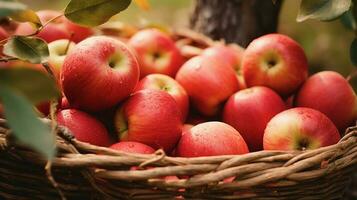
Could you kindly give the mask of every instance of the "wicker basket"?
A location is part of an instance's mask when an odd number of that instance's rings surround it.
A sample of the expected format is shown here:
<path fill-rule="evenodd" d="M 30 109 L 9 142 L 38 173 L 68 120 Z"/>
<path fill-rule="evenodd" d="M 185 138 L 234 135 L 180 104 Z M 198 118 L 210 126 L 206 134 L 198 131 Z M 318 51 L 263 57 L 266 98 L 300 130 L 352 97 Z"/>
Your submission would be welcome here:
<path fill-rule="evenodd" d="M 247 199 L 262 200 L 291 199 L 326 200 L 341 199 L 345 189 L 350 182 L 351 172 L 357 168 L 357 127 L 349 128 L 338 144 L 314 150 L 289 152 L 283 151 L 263 151 L 239 155 L 191 158 L 169 157 L 159 150 L 154 155 L 143 155 L 123 153 L 106 148 L 95 146 L 75 140 L 65 128 L 59 128 L 57 142 L 58 154 L 52 163 L 48 163 L 28 148 L 18 143 L 12 138 L 4 120 L 0 120 L 0 198 L 21 200 L 26 199 L 61 199 L 61 195 L 68 199 L 196 199 Z M 133 170 L 134 165 L 139 168 Z"/>

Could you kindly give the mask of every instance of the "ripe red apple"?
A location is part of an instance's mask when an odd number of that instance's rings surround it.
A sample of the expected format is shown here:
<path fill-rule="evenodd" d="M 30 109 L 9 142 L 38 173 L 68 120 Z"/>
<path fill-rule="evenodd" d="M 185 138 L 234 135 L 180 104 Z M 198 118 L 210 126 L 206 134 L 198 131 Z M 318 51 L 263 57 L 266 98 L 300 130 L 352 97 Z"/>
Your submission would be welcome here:
<path fill-rule="evenodd" d="M 151 154 L 155 152 L 155 150 L 151 147 L 142 143 L 129 141 L 123 141 L 112 145 L 110 148 L 113 149 L 129 153 L 149 154 Z"/>
<path fill-rule="evenodd" d="M 271 88 L 282 96 L 287 97 L 297 90 L 307 77 L 308 73 L 307 69 L 308 67 L 307 59 L 303 50 L 297 42 L 287 36 L 280 34 L 269 34 L 260 37 L 252 41 L 246 49 L 243 55 L 242 65 L 243 75 L 246 83 L 248 87 L 255 86 L 266 86 Z"/>
<path fill-rule="evenodd" d="M 183 59 L 178 49 L 175 45 L 174 41 L 165 33 L 156 29 L 145 29 L 136 33 L 127 43 L 136 50 L 138 60 L 140 64 L 140 71 L 141 77 L 154 73 L 158 73 L 168 75 L 174 77 L 176 73 L 182 64 L 183 63 Z"/>
<path fill-rule="evenodd" d="M 188 112 L 189 104 L 189 100 L 188 95 L 183 87 L 175 80 L 169 76 L 161 74 L 149 74 L 141 80 L 139 82 L 136 87 L 135 91 L 139 91 L 145 89 L 154 89 L 164 91 L 171 95 L 174 98 L 178 105 L 181 111 L 182 117 L 182 121 L 184 122 L 186 118 Z"/>
<path fill-rule="evenodd" d="M 93 34 L 93 31 L 89 28 L 80 26 L 72 23 L 63 16 L 51 22 L 44 27 L 37 35 L 39 37 L 43 39 L 48 43 L 56 40 L 63 39 L 70 39 L 76 42 L 78 42 L 89 36 Z M 50 20 L 56 17 L 61 15 L 62 13 L 57 11 L 51 10 L 42 10 L 37 12 L 37 16 L 38 15 L 42 24 L 44 24 Z M 29 35 L 35 33 L 36 29 L 31 24 L 27 23 L 20 23 L 17 28 L 14 34 L 17 35 Z M 71 36 L 72 34 L 73 32 L 73 36 Z"/>
<path fill-rule="evenodd" d="M 80 108 L 89 111 L 100 111 L 111 107 L 117 104 L 130 95 L 137 83 L 139 78 L 139 67 L 135 56 L 124 43 L 112 38 L 104 36 L 95 36 L 86 39 L 76 45 L 74 49 L 66 56 L 61 72 L 61 86 L 65 95 L 72 107 Z"/>
<path fill-rule="evenodd" d="M 212 57 L 219 60 L 223 60 L 225 61 L 235 70 L 239 84 L 239 88 L 242 89 L 246 88 L 246 84 L 245 84 L 241 69 L 241 62 L 243 55 L 244 49 L 237 46 L 236 48 L 230 46 L 222 45 L 224 44 L 219 44 L 214 46 L 207 48 L 203 51 L 201 55 L 204 56 Z"/>
<path fill-rule="evenodd" d="M 315 74 L 308 79 L 303 85 L 297 94 L 295 102 L 297 106 L 303 107 L 307 107 L 315 109 L 323 113 L 332 120 L 339 130 L 343 131 L 357 119 L 357 102 L 356 95 L 354 91 L 347 81 L 339 74 L 335 72 L 329 71 L 324 71 Z"/>
<path fill-rule="evenodd" d="M 280 113 L 273 117 L 266 127 L 263 140 L 265 150 L 306 150 L 313 149 L 334 144 L 338 142 L 340 138 L 339 132 L 331 120 L 322 113 L 316 110 L 309 108 L 299 107 L 297 108 L 293 108 Z"/>
<path fill-rule="evenodd" d="M 50 55 L 48 61 L 52 68 L 54 69 L 53 72 L 55 76 L 59 83 L 59 81 L 60 71 L 63 65 L 66 55 L 72 50 L 74 49 L 75 43 L 70 41 L 66 39 L 60 39 L 62 40 L 57 40 L 52 42 L 48 44 L 49 54 Z"/>
<path fill-rule="evenodd" d="M 167 152 L 171 152 L 180 138 L 182 125 L 180 109 L 174 99 L 170 95 L 165 92 L 156 90 L 146 89 L 135 93 L 126 101 L 122 107 L 117 110 L 115 117 L 115 126 L 120 139 L 126 141 L 134 141 L 143 143 L 149 145 L 155 149 L 162 148 Z"/>
<path fill-rule="evenodd" d="M 94 145 L 107 147 L 111 145 L 110 137 L 108 133 L 103 124 L 93 117 L 86 113 L 75 109 L 65 109 L 67 110 L 62 110 L 57 113 L 57 120 L 58 124 L 66 127 L 70 130 L 74 137 L 80 141 L 86 142 Z"/>
<path fill-rule="evenodd" d="M 227 63 L 220 60 L 208 57 L 198 56 L 189 60 L 181 67 L 176 76 L 176 80 L 183 86 L 191 99 L 193 104 L 201 114 L 208 116 L 213 116 L 218 113 L 220 109 L 220 105 L 227 99 L 235 92 L 239 89 L 238 83 L 236 75 L 234 71 Z"/>
<path fill-rule="evenodd" d="M 235 128 L 242 136 L 247 143 L 249 147 L 250 151 L 257 151 L 262 150 L 263 146 L 263 138 L 264 130 L 267 124 L 273 116 L 286 109 L 284 102 L 279 95 L 269 88 L 260 86 L 250 88 L 239 91 L 230 97 L 226 104 L 224 108 L 223 115 L 223 121 L 229 124 Z"/>
<path fill-rule="evenodd" d="M 223 155 L 244 154 L 249 152 L 247 145 L 244 140 L 239 133 L 239 132 L 229 125 L 221 122 L 217 122 L 208 122 L 197 125 L 193 127 L 189 130 L 184 133 L 181 138 L 178 144 L 176 149 L 176 153 L 178 156 L 185 157 L 214 156 Z"/>

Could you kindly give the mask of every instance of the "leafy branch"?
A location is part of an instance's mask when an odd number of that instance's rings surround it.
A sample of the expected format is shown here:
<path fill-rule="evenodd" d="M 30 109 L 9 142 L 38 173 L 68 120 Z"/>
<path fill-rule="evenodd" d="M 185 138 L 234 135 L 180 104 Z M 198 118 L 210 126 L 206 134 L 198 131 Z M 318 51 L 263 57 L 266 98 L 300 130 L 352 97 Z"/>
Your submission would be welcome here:
<path fill-rule="evenodd" d="M 350 51 L 350 58 L 353 65 L 357 66 L 357 0 L 302 0 L 300 6 L 299 12 L 296 20 L 299 22 L 309 19 L 314 19 L 322 21 L 330 21 L 340 19 L 341 22 L 345 27 L 354 32 L 356 38 L 351 42 Z"/>

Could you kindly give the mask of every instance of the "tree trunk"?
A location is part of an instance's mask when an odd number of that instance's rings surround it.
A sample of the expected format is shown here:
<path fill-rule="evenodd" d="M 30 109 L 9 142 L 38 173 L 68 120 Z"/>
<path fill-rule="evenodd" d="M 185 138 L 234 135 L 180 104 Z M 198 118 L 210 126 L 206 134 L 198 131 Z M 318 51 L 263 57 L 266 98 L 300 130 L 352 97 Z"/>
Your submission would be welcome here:
<path fill-rule="evenodd" d="M 279 12 L 281 7 L 281 0 L 274 1 L 272 0 L 197 0 L 192 14 L 190 23 L 192 28 L 197 31 L 203 33 L 212 38 L 217 40 L 224 39 L 227 43 L 235 42 L 245 47 L 255 38 L 268 33 L 276 32 L 277 28 Z"/>

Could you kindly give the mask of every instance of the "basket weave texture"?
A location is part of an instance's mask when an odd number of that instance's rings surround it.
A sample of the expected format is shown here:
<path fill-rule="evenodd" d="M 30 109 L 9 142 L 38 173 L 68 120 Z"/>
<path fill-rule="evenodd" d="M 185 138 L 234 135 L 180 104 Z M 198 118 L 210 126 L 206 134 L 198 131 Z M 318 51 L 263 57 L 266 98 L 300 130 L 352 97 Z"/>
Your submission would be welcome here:
<path fill-rule="evenodd" d="M 347 129 L 346 134 L 338 144 L 313 150 L 303 151 L 263 151 L 240 155 L 189 158 L 171 157 L 167 156 L 160 150 L 151 155 L 130 154 L 92 145 L 75 140 L 65 128 L 59 128 L 57 140 L 58 155 L 51 163 L 52 176 L 45 170 L 46 162 L 41 156 L 14 140 L 4 120 L 0 120 L 0 199 L 61 199 L 61 192 L 66 199 L 243 199 L 266 200 L 288 199 L 295 200 L 328 200 L 341 199 L 357 166 L 357 126 Z"/>

